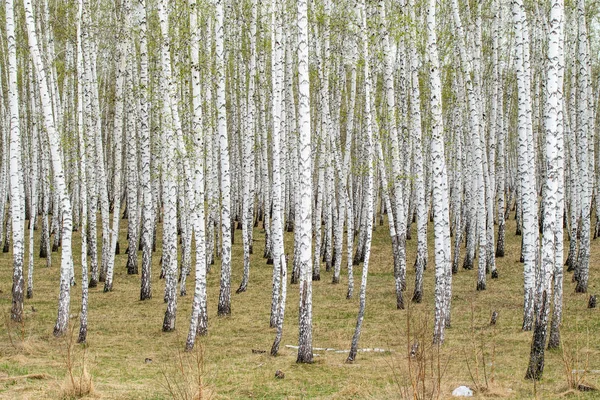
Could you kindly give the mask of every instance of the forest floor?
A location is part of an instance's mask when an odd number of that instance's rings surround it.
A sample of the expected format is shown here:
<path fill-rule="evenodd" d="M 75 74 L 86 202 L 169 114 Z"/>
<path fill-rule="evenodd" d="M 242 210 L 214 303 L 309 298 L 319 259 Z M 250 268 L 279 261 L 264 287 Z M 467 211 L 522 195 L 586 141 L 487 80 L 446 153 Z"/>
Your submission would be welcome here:
<path fill-rule="evenodd" d="M 9 323 L 12 275 L 11 253 L 0 254 L 0 308 L 2 315 L 0 334 L 0 399 L 63 399 L 70 384 L 69 364 L 76 382 L 84 365 L 94 384 L 94 394 L 88 398 L 113 399 L 191 399 L 195 383 L 201 375 L 204 398 L 259 398 L 270 399 L 291 398 L 364 399 L 420 398 L 450 398 L 453 389 L 463 384 L 474 389 L 476 398 L 552 399 L 557 398 L 598 399 L 600 394 L 569 391 L 568 381 L 574 370 L 589 370 L 582 378 L 588 384 L 600 388 L 600 309 L 587 309 L 588 294 L 575 294 L 570 272 L 565 274 L 562 349 L 547 352 L 543 379 L 536 384 L 523 378 L 527 368 L 532 332 L 522 332 L 523 268 L 519 260 L 520 236 L 515 236 L 515 220 L 507 221 L 506 257 L 497 259 L 499 280 L 488 279 L 486 291 L 476 292 L 476 269 L 468 271 L 461 268 L 453 278 L 452 327 L 447 330 L 445 343 L 439 349 L 431 346 L 434 298 L 433 237 L 430 226 L 429 258 L 422 304 L 410 304 L 413 289 L 416 234 L 408 241 L 406 310 L 396 310 L 390 241 L 387 225 L 376 225 L 368 281 L 366 313 L 359 348 L 385 350 L 360 352 L 354 364 L 345 364 L 346 353 L 314 349 L 315 361 L 312 365 L 296 365 L 296 349 L 298 334 L 298 285 L 289 286 L 283 338 L 279 357 L 268 356 L 276 331 L 269 328 L 272 267 L 263 260 L 264 233 L 256 228 L 248 292 L 235 295 L 242 273 L 241 231 L 236 231 L 233 250 L 232 315 L 217 318 L 220 260 L 216 260 L 208 279 L 209 336 L 198 339 L 202 352 L 183 353 L 189 323 L 194 282 L 193 271 L 187 282 L 187 296 L 178 298 L 177 329 L 170 333 L 162 333 L 164 281 L 158 280 L 160 252 L 154 254 L 152 280 L 154 298 L 139 302 L 140 276 L 126 274 L 126 221 L 121 220 L 121 254 L 117 256 L 113 292 L 103 294 L 102 285 L 90 291 L 88 345 L 76 345 L 80 299 L 80 235 L 74 234 L 76 286 L 72 288 L 71 318 L 74 333 L 57 339 L 52 334 L 57 308 L 60 253 L 52 253 L 52 268 L 37 257 L 39 240 L 36 236 L 34 299 L 26 300 L 24 324 Z M 331 273 L 322 268 L 321 280 L 313 285 L 313 347 L 348 350 L 356 322 L 362 265 L 355 268 L 355 297 L 346 301 L 347 275 L 344 269 L 340 285 L 331 285 Z M 600 293 L 600 240 L 592 242 L 589 294 Z M 410 346 L 417 339 L 421 344 L 416 358 L 409 358 Z M 499 314 L 497 325 L 490 327 L 490 315 L 495 309 Z M 286 250 L 290 252 L 294 234 L 286 233 Z M 275 379 L 276 370 L 284 371 L 285 379 Z M 162 248 L 159 234 L 157 249 Z M 265 350 L 264 355 L 251 350 Z"/>

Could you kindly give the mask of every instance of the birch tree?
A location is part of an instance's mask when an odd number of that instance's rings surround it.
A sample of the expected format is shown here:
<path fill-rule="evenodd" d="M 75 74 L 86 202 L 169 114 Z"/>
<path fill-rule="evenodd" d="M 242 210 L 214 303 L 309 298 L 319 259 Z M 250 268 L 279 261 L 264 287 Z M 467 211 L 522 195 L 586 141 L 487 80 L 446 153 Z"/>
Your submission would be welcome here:
<path fill-rule="evenodd" d="M 175 329 L 177 305 L 176 285 L 177 263 L 177 194 L 175 161 L 176 139 L 175 135 L 176 123 L 176 118 L 174 114 L 176 109 L 175 94 L 176 88 L 172 75 L 170 53 L 169 20 L 166 0 L 160 0 L 158 4 L 158 12 L 160 24 L 162 41 L 160 58 L 162 69 L 161 81 L 163 130 L 164 153 L 162 163 L 163 173 L 162 196 L 164 204 L 163 245 L 163 263 L 166 277 L 165 288 L 165 298 L 167 305 L 162 327 L 163 331 L 171 331 Z"/>
<path fill-rule="evenodd" d="M 202 127 L 203 123 L 201 87 L 201 71 L 199 61 L 201 27 L 198 24 L 198 5 L 196 0 L 189 0 L 190 26 L 191 39 L 190 46 L 192 69 L 192 98 L 193 118 L 192 123 L 194 143 L 194 180 L 195 202 L 192 213 L 196 251 L 195 286 L 190 327 L 185 347 L 187 351 L 193 350 L 196 334 L 206 335 L 208 331 L 208 318 L 206 292 L 206 269 L 207 265 L 205 229 L 205 197 L 204 152 L 205 139 Z"/>
<path fill-rule="evenodd" d="M 579 293 L 587 293 L 589 274 L 590 242 L 591 210 L 591 188 L 593 184 L 590 178 L 591 173 L 589 160 L 590 146 L 589 140 L 590 136 L 590 94 L 591 90 L 587 27 L 585 17 L 585 0 L 577 0 L 578 29 L 577 40 L 577 68 L 578 72 L 577 103 L 577 142 L 579 187 L 577 189 L 580 194 L 581 220 L 579 247 L 579 252 L 575 269 L 574 278 L 577 283 L 575 291 Z"/>
<path fill-rule="evenodd" d="M 434 219 L 435 275 L 435 306 L 434 343 L 443 343 L 447 318 L 449 314 L 448 290 L 451 283 L 450 247 L 447 171 L 446 167 L 443 134 L 442 105 L 441 79 L 440 74 L 437 44 L 436 21 L 436 0 L 429 0 L 426 11 L 427 33 L 427 52 L 430 75 L 431 130 L 432 134 L 430 153 L 431 157 L 433 185 L 432 196 Z"/>
<path fill-rule="evenodd" d="M 297 6 L 298 52 L 298 115 L 299 137 L 299 159 L 298 163 L 299 177 L 299 193 L 300 197 L 298 214 L 299 218 L 299 223 L 296 228 L 298 233 L 295 245 L 298 249 L 297 254 L 300 271 L 299 288 L 300 292 L 299 301 L 299 344 L 297 362 L 302 363 L 311 363 L 313 359 L 312 346 L 312 232 L 311 220 L 313 191 L 312 186 L 311 133 L 310 123 L 311 119 L 309 74 L 308 65 L 309 61 L 308 44 L 308 5 L 306 0 L 298 0 Z"/>
<path fill-rule="evenodd" d="M 423 274 L 427 264 L 427 213 L 425 201 L 425 185 L 423 152 L 422 147 L 422 123 L 420 107 L 421 101 L 419 78 L 419 62 L 417 53 L 416 34 L 416 29 L 409 29 L 411 42 L 409 45 L 410 65 L 410 109 L 411 131 L 413 136 L 414 150 L 414 163 L 416 200 L 417 220 L 417 253 L 415 263 L 415 287 L 412 300 L 417 303 L 420 303 L 422 299 L 423 283 Z M 414 0 L 409 0 L 408 4 L 410 20 L 412 21 L 412 26 L 416 27 L 417 22 L 415 19 L 414 4 Z"/>
<path fill-rule="evenodd" d="M 366 294 L 368 273 L 373 227 L 373 220 L 374 206 L 373 202 L 374 182 L 372 130 L 373 128 L 372 124 L 371 105 L 372 87 L 369 64 L 370 60 L 367 32 L 366 1 L 359 6 L 358 12 L 361 14 L 361 48 L 364 58 L 364 79 L 365 85 L 364 90 L 365 100 L 364 104 L 365 122 L 365 127 L 366 133 L 364 139 L 364 147 L 365 157 L 364 162 L 366 166 L 367 173 L 366 200 L 365 204 L 366 212 L 366 235 L 365 252 L 362 275 L 359 299 L 359 309 L 357 318 L 357 322 L 351 344 L 351 347 L 346 362 L 351 364 L 356 358 L 358 347 L 358 341 L 360 339 L 366 304 Z"/>
<path fill-rule="evenodd" d="M 14 9 L 12 0 L 5 0 L 6 32 L 8 50 L 8 100 L 10 120 L 10 196 L 13 254 L 13 274 L 12 293 L 11 320 L 21 322 L 23 318 L 24 284 L 24 228 L 25 204 L 23 181 L 23 173 L 21 139 L 21 131 L 19 117 L 19 99 L 17 83 L 17 65 Z"/>
<path fill-rule="evenodd" d="M 538 239 L 537 234 L 538 230 L 537 219 L 537 201 L 535 191 L 535 167 L 530 163 L 533 159 L 531 116 L 530 72 L 528 67 L 529 51 L 527 42 L 529 38 L 527 20 L 522 0 L 512 0 L 512 10 L 515 27 L 515 66 L 517 78 L 518 94 L 518 174 L 520 178 L 521 196 L 521 201 L 523 213 L 523 248 L 522 252 L 524 261 L 524 305 L 523 330 L 531 330 L 533 322 L 536 250 Z"/>
<path fill-rule="evenodd" d="M 148 96 L 149 83 L 148 70 L 147 16 L 146 0 L 139 0 L 138 6 L 139 24 L 140 68 L 139 109 L 140 107 L 140 154 L 141 164 L 140 179 L 142 195 L 142 220 L 141 225 L 142 269 L 141 278 L 140 301 L 152 298 L 151 283 L 152 251 L 152 244 L 154 233 L 154 207 L 152 194 L 150 165 L 151 161 L 150 124 Z"/>
<path fill-rule="evenodd" d="M 86 118 L 84 123 L 84 85 L 90 85 L 86 82 L 83 58 L 83 47 L 82 42 L 83 38 L 82 27 L 84 0 L 78 0 L 77 37 L 77 57 L 76 61 L 77 73 L 77 89 L 78 141 L 80 153 L 80 197 L 81 217 L 80 221 L 81 229 L 81 268 L 82 272 L 81 279 L 82 296 L 81 301 L 80 324 L 78 339 L 78 343 L 85 343 L 87 339 L 88 313 L 88 245 L 88 204 L 87 153 L 89 124 Z"/>
<path fill-rule="evenodd" d="M 225 61 L 224 38 L 224 13 L 222 0 L 216 0 L 216 11 L 215 38 L 216 42 L 215 67 L 217 90 L 216 96 L 217 118 L 217 132 L 219 139 L 220 162 L 221 208 L 221 234 L 222 238 L 221 275 L 220 290 L 218 308 L 218 315 L 222 316 L 231 314 L 231 243 L 232 239 L 231 230 L 231 210 L 229 148 L 225 94 Z"/>
<path fill-rule="evenodd" d="M 546 88 L 547 93 L 545 117 L 545 138 L 546 174 L 544 196 L 543 200 L 544 204 L 542 251 L 541 269 L 536 286 L 536 306 L 535 321 L 529 365 L 526 375 L 527 379 L 540 379 L 544 369 L 544 350 L 546 345 L 547 331 L 547 324 L 550 311 L 550 297 L 552 289 L 552 274 L 555 280 L 562 279 L 556 275 L 557 248 L 556 240 L 562 237 L 562 225 L 560 221 L 562 214 L 557 214 L 562 209 L 559 204 L 562 181 L 562 160 L 559 156 L 560 142 L 563 135 L 563 111 L 562 98 L 564 67 L 563 40 L 564 32 L 564 5 L 563 0 L 553 0 L 551 5 L 548 44 Z M 562 307 L 562 304 L 555 304 L 555 307 Z M 562 263 L 557 265 L 562 271 Z"/>

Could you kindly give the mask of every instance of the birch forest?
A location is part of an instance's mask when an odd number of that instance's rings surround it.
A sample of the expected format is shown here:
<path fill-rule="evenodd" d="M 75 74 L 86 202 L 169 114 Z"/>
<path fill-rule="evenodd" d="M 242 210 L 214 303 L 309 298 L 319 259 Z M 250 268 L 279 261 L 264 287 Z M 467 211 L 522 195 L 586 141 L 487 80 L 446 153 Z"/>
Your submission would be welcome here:
<path fill-rule="evenodd" d="M 0 6 L 0 277 L 0 398 L 202 399 L 207 398 L 369 398 L 444 399 L 465 385 L 474 397 L 555 398 L 568 391 L 594 399 L 600 386 L 600 316 L 595 306 L 600 279 L 600 121 L 600 1 L 590 0 L 4 0 Z"/>

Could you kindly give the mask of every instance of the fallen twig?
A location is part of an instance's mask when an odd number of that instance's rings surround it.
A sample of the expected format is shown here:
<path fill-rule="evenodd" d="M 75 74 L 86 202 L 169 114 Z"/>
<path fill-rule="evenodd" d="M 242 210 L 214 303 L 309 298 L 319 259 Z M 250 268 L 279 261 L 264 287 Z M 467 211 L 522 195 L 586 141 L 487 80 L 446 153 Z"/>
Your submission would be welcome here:
<path fill-rule="evenodd" d="M 8 381 L 24 379 L 35 379 L 39 380 L 46 379 L 50 379 L 51 377 L 50 375 L 43 373 L 39 374 L 31 374 L 15 376 L 4 377 L 0 378 L 0 382 L 4 382 Z"/>

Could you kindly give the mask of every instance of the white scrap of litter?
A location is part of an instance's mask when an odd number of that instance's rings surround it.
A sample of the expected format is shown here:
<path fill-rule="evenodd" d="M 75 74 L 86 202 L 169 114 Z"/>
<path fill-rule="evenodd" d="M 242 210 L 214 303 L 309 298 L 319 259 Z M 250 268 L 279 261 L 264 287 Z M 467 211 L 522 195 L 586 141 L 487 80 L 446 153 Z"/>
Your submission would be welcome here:
<path fill-rule="evenodd" d="M 457 397 L 471 397 L 473 396 L 473 392 L 469 387 L 465 386 L 459 386 L 452 392 L 452 396 Z"/>

